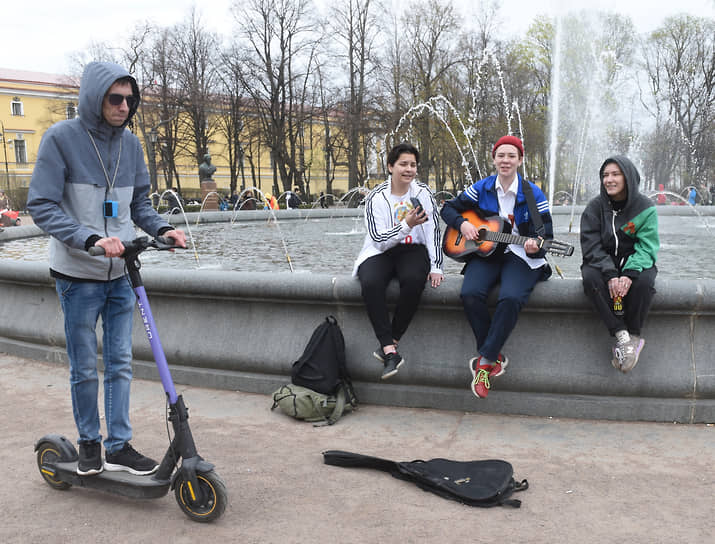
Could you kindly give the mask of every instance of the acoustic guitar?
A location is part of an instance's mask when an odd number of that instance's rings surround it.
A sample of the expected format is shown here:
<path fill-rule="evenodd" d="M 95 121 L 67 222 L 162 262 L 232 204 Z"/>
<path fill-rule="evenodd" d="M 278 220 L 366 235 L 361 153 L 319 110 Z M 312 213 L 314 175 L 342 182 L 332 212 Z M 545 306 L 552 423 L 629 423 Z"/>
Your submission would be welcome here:
<path fill-rule="evenodd" d="M 518 244 L 523 246 L 531 237 L 509 234 L 510 226 L 501 216 L 496 215 L 483 218 L 473 211 L 469 210 L 460 214 L 479 230 L 479 240 L 467 240 L 460 231 L 449 226 L 445 230 L 443 238 L 443 252 L 449 257 L 460 262 L 465 262 L 474 256 L 487 257 L 495 252 L 501 243 L 502 248 L 509 244 Z M 575 250 L 572 245 L 556 240 L 546 240 L 535 238 L 539 247 L 554 255 L 563 256 L 571 256 Z"/>

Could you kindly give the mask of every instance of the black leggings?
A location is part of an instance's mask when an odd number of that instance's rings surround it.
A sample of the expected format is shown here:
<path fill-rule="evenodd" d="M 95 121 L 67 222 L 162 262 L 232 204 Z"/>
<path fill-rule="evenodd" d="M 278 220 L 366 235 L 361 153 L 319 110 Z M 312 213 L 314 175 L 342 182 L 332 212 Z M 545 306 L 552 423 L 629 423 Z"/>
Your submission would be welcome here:
<path fill-rule="evenodd" d="M 654 266 L 641 272 L 638 278 L 634 280 L 626 296 L 623 300 L 624 315 L 620 317 L 616 316 L 613 312 L 607 281 L 596 268 L 586 265 L 581 267 L 584 291 L 593 304 L 612 336 L 619 330 L 626 330 L 631 334 L 640 336 L 642 327 L 649 311 L 655 291 L 654 284 L 658 269 Z"/>
<path fill-rule="evenodd" d="M 383 253 L 370 257 L 359 266 L 358 274 L 368 315 L 376 336 L 382 347 L 393 344 L 393 340 L 399 340 L 406 331 L 417 310 L 430 270 L 430 264 L 427 249 L 423 244 L 400 244 Z M 399 295 L 392 320 L 390 321 L 386 297 L 387 287 L 391 279 L 397 277 L 399 284 Z"/>

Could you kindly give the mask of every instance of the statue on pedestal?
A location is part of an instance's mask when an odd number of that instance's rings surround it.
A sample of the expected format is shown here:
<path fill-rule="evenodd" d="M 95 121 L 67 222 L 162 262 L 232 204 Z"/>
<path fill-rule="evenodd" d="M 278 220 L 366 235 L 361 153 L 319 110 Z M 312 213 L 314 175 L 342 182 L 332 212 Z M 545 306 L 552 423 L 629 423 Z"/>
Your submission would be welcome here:
<path fill-rule="evenodd" d="M 212 181 L 212 175 L 216 170 L 216 166 L 211 163 L 211 155 L 207 153 L 203 156 L 204 161 L 199 166 L 199 178 L 200 182 L 207 181 Z"/>
<path fill-rule="evenodd" d="M 203 207 L 204 210 L 218 210 L 218 196 L 216 190 L 216 184 L 212 178 L 212 176 L 217 169 L 215 165 L 211 164 L 211 155 L 207 153 L 203 157 L 204 161 L 199 166 L 199 178 L 202 195 Z"/>

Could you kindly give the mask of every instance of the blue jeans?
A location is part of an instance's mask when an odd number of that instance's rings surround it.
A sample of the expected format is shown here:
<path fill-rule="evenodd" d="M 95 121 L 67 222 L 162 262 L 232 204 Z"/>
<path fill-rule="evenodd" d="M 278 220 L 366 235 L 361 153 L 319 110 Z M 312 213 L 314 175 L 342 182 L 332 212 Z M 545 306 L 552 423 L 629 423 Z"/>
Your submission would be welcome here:
<path fill-rule="evenodd" d="M 64 315 L 64 324 L 68 355 L 70 363 L 70 379 L 73 413 L 80 441 L 101 441 L 98 401 L 97 344 L 96 325 L 101 314 L 103 329 L 104 395 L 107 436 L 104 442 L 105 450 L 113 453 L 122 447 L 125 442 L 131 439 L 132 431 L 129 419 L 129 403 L 132 374 L 132 356 L 131 343 L 135 296 L 127 276 L 107 282 L 84 282 L 56 279 L 56 288 Z"/>
<path fill-rule="evenodd" d="M 517 322 L 520 310 L 526 303 L 536 283 L 545 276 L 542 268 L 532 269 L 521 259 L 509 251 L 502 255 L 489 258 L 476 257 L 469 261 L 465 268 L 461 296 L 465 312 L 475 337 L 479 354 L 490 360 L 496 360 Z M 498 297 L 494 315 L 490 316 L 487 303 L 488 294 L 493 286 L 499 282 Z"/>

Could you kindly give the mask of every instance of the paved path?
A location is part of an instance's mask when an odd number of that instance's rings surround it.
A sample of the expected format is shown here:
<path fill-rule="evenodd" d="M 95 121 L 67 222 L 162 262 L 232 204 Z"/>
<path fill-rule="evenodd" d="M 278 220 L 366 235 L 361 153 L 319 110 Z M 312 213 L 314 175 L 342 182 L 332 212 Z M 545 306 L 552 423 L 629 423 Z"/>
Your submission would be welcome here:
<path fill-rule="evenodd" d="M 383 543 L 518 542 L 525 543 L 710 543 L 715 531 L 715 429 L 711 426 L 571 420 L 364 406 L 332 427 L 316 428 L 270 410 L 269 396 L 180 386 L 190 410 L 192 428 L 200 453 L 215 464 L 228 489 L 229 503 L 223 518 L 212 524 L 192 523 L 179 509 L 172 495 L 149 501 L 134 501 L 95 491 L 75 488 L 63 493 L 45 485 L 36 468 L 33 445 L 40 436 L 54 431 L 75 440 L 65 366 L 0 354 L 0 412 L 5 436 L 0 451 L 6 463 L 5 487 L 0 499 L 0 542 L 176 542 L 302 543 L 307 542 Z M 321 450 L 342 449 L 400 461 L 444 457 L 460 460 L 502 458 L 513 463 L 516 477 L 529 479 L 530 489 L 517 496 L 524 501 L 521 508 L 474 509 L 439 497 L 378 471 L 332 467 L 322 464 Z M 141 451 L 160 457 L 167 446 L 163 394 L 159 382 L 134 380 L 132 414 L 136 439 L 132 443 Z"/>

